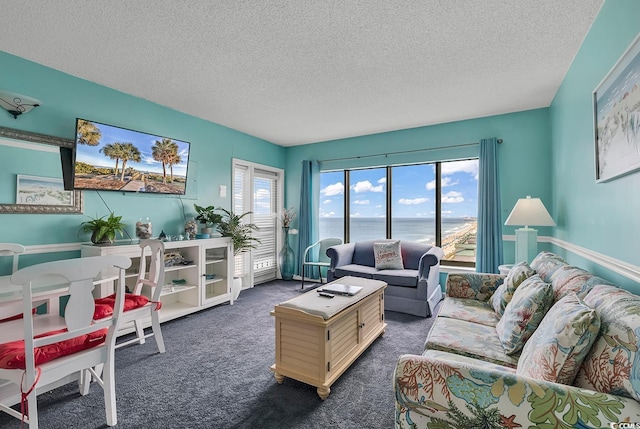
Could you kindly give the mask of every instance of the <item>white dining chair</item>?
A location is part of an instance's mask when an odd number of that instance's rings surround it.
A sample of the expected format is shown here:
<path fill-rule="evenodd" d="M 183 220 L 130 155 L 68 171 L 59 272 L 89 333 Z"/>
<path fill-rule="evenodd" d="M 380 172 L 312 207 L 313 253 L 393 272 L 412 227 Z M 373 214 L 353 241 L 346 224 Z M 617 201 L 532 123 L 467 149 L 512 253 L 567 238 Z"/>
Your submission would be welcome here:
<path fill-rule="evenodd" d="M 23 245 L 15 243 L 0 243 L 0 256 L 12 256 L 12 273 L 17 272 L 19 261 L 19 256 L 25 253 L 25 248 Z"/>
<path fill-rule="evenodd" d="M 161 306 L 160 299 L 165 276 L 164 255 L 164 243 L 156 239 L 140 240 L 141 253 L 137 279 L 131 293 L 125 295 L 124 311 L 122 316 L 123 324 L 134 323 L 135 337 L 117 342 L 116 348 L 136 343 L 144 344 L 146 338 L 153 336 L 160 354 L 166 351 L 160 325 L 159 312 Z M 100 320 L 98 314 L 100 307 L 105 305 L 109 307 L 113 304 L 114 295 L 96 300 L 96 320 Z M 144 334 L 144 323 L 151 319 L 151 333 Z M 108 316 L 110 311 L 107 307 L 106 312 L 102 311 L 101 316 Z M 150 251 L 149 263 L 147 267 L 147 255 Z"/>
<path fill-rule="evenodd" d="M 11 403 L 0 403 L 0 410 L 29 424 L 30 429 L 38 429 L 37 395 L 50 390 L 53 384 L 68 380 L 79 379 L 80 395 L 88 394 L 92 378 L 103 388 L 107 426 L 117 425 L 117 416 L 114 365 L 115 342 L 117 330 L 120 326 L 124 300 L 124 290 L 116 293 L 116 303 L 112 317 L 93 323 L 93 296 L 94 280 L 105 270 L 117 269 L 119 281 L 125 282 L 125 269 L 132 265 L 129 257 L 119 255 L 62 260 L 34 265 L 16 271 L 11 277 L 11 283 L 22 287 L 22 305 L 23 319 L 0 324 L 0 379 L 7 380 L 14 385 L 21 397 L 21 413 L 14 410 Z M 32 313 L 32 302 L 45 277 L 50 289 L 52 277 L 61 283 L 55 287 L 69 296 L 63 316 L 57 313 L 40 315 Z"/>
<path fill-rule="evenodd" d="M 11 275 L 17 270 L 19 265 L 19 256 L 25 253 L 26 248 L 22 245 L 14 243 L 0 243 L 0 257 L 11 257 L 12 261 Z M 7 302 L 3 303 L 0 303 L 0 322 L 5 321 L 8 319 L 12 319 L 21 317 L 22 311 L 22 305 L 18 302 Z"/>

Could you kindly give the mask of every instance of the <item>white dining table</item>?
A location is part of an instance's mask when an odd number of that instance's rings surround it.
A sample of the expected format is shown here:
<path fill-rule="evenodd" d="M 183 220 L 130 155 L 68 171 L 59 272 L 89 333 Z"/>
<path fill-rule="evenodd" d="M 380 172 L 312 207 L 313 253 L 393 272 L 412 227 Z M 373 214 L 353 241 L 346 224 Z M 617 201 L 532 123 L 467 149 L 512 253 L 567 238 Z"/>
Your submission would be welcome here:
<path fill-rule="evenodd" d="M 66 280 L 58 276 L 53 275 L 43 277 L 31 285 L 32 289 L 32 295 L 34 299 L 32 308 L 40 307 L 42 304 L 46 304 L 46 314 L 57 317 L 61 316 L 60 311 L 60 297 L 67 294 L 68 286 Z M 22 300 L 23 292 L 23 286 L 11 283 L 11 275 L 0 276 L 0 320 L 15 316 L 23 312 L 23 304 Z M 106 273 L 94 279 L 94 295 L 97 299 L 109 293 L 98 286 L 117 280 L 118 276 L 116 270 L 112 273 Z M 0 342 L 9 341 L 17 335 L 21 335 L 23 333 L 8 332 L 9 325 L 5 322 L 0 324 Z"/>

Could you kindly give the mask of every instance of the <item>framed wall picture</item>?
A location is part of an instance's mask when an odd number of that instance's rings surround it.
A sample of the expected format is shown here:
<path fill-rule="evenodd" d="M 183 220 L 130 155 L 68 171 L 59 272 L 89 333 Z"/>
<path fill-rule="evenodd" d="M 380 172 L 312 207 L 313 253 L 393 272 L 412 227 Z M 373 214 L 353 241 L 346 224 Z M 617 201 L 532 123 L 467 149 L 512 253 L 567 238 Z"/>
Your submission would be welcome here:
<path fill-rule="evenodd" d="M 83 214 L 83 194 L 81 190 L 64 191 L 62 184 L 61 148 L 73 148 L 74 140 L 29 132 L 10 128 L 0 127 L 0 214 Z M 27 188 L 29 184 L 26 177 L 35 177 L 41 182 L 42 190 L 56 194 L 45 197 L 39 194 L 37 200 L 33 195 L 29 195 Z M 24 176 L 17 180 L 15 176 Z"/>
<path fill-rule="evenodd" d="M 74 206 L 74 191 L 64 191 L 63 179 L 24 175 L 17 175 L 17 181 L 16 204 L 44 205 L 45 206 L 65 206 L 70 207 Z"/>
<path fill-rule="evenodd" d="M 613 179 L 640 169 L 640 33 L 598 86 L 593 93 L 594 130 L 596 171 L 596 182 L 603 182 Z"/>

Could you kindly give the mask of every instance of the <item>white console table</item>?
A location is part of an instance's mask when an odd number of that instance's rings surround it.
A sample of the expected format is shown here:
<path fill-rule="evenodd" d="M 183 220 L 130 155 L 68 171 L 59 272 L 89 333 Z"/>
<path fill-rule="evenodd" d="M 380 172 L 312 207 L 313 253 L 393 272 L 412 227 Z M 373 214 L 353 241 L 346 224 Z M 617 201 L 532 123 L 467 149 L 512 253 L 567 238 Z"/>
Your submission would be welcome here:
<path fill-rule="evenodd" d="M 159 314 L 161 322 L 171 320 L 207 308 L 226 302 L 233 304 L 231 289 L 233 277 L 233 248 L 231 238 L 216 238 L 165 242 L 165 255 L 172 253 L 178 253 L 189 263 L 165 267 L 165 286 L 160 298 L 162 305 Z M 127 271 L 125 280 L 128 286 L 132 287 L 137 277 L 141 250 L 138 244 L 132 244 L 122 245 L 118 244 L 110 246 L 81 245 L 81 257 L 104 255 L 126 255 L 132 259 L 132 268 Z M 96 295 L 103 296 L 112 294 L 115 286 L 114 282 L 103 283 L 101 290 L 96 291 Z"/>

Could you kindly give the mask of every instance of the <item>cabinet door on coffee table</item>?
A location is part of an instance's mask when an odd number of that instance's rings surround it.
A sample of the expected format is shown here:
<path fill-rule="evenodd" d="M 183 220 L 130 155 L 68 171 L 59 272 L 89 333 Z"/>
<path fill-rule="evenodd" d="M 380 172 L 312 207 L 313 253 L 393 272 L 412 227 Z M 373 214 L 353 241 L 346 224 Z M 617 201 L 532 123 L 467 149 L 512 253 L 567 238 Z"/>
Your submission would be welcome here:
<path fill-rule="evenodd" d="M 360 317 L 359 324 L 360 328 L 361 342 L 369 340 L 369 337 L 373 336 L 377 337 L 379 334 L 379 329 L 384 323 L 384 305 L 383 301 L 384 295 L 381 293 L 366 299 L 360 307 L 359 316 Z"/>

